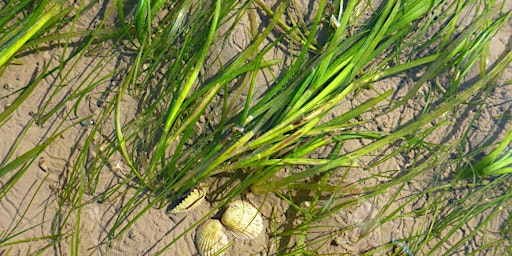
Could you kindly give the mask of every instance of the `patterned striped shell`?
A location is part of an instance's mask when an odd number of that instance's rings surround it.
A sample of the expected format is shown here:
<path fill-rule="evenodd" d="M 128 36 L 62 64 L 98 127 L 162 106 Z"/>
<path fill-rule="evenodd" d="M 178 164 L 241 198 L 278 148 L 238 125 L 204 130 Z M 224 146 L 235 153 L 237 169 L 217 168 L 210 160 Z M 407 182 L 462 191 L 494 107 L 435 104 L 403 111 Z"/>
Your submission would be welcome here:
<path fill-rule="evenodd" d="M 195 188 L 183 197 L 176 200 L 172 202 L 169 211 L 167 212 L 172 214 L 176 213 L 180 213 L 189 211 L 196 208 L 202 203 L 205 201 L 205 194 L 203 190 L 199 188 Z"/>

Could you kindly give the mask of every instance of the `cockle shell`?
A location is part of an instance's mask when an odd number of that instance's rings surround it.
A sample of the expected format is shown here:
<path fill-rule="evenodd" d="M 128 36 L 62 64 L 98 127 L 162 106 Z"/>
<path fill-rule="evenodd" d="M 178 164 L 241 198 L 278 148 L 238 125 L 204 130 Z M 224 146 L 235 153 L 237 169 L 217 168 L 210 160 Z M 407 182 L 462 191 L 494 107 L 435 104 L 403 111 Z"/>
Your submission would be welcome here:
<path fill-rule="evenodd" d="M 263 223 L 262 218 L 256 207 L 255 207 L 248 201 L 237 200 L 228 204 L 228 205 L 221 219 L 222 224 L 231 231 L 237 236 L 243 239 L 253 239 L 259 235 L 263 228 Z"/>
<path fill-rule="evenodd" d="M 223 255 L 223 250 L 226 249 L 229 242 L 227 237 L 223 230 L 225 230 L 220 221 L 216 219 L 208 219 L 198 226 L 196 230 L 195 241 L 197 247 L 200 255 L 204 256 Z"/>
<path fill-rule="evenodd" d="M 196 208 L 202 203 L 205 201 L 205 192 L 200 188 L 196 188 L 194 189 L 193 189 L 187 194 L 183 197 L 179 198 L 179 199 L 172 202 L 170 207 L 169 208 L 168 213 L 174 214 L 175 213 L 180 213 L 189 211 Z"/>

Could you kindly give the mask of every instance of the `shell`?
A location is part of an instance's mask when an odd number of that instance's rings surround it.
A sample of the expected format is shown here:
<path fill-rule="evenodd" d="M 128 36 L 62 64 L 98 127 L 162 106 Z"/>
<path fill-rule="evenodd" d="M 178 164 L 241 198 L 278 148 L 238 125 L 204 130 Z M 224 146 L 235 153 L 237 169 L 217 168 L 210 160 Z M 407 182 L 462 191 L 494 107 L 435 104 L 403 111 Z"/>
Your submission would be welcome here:
<path fill-rule="evenodd" d="M 168 213 L 174 214 L 175 213 L 181 213 L 189 211 L 196 208 L 202 203 L 205 201 L 205 195 L 204 191 L 200 188 L 195 188 L 183 197 L 179 198 L 179 199 L 172 202 L 169 208 Z"/>
<path fill-rule="evenodd" d="M 225 250 L 229 243 L 227 236 L 224 232 L 224 228 L 219 220 L 213 219 L 208 219 L 198 226 L 197 230 L 196 228 L 195 242 L 200 255 L 205 256 L 212 256 L 214 255 L 219 256 L 224 254 L 223 250 Z"/>
<path fill-rule="evenodd" d="M 47 162 L 44 157 L 41 157 L 39 160 L 38 165 L 42 170 L 46 172 L 49 171 L 49 167 Z"/>
<path fill-rule="evenodd" d="M 231 231 L 237 236 L 243 239 L 252 239 L 258 236 L 261 232 L 263 228 L 263 223 L 262 218 L 257 208 L 253 206 L 250 202 L 240 200 L 236 200 L 228 204 L 228 205 L 221 219 L 221 220 L 225 227 Z"/>

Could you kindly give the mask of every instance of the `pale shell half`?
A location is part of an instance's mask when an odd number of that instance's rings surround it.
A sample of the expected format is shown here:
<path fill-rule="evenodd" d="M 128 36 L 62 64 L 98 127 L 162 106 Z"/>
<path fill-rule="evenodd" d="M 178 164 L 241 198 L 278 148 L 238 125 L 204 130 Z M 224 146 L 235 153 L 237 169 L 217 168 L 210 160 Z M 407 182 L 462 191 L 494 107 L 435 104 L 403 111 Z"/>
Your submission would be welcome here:
<path fill-rule="evenodd" d="M 212 256 L 214 255 L 219 256 L 224 254 L 223 249 L 224 251 L 229 243 L 227 236 L 224 232 L 224 228 L 219 220 L 213 219 L 208 219 L 199 225 L 196 231 L 195 242 L 199 252 L 203 256 Z"/>
<path fill-rule="evenodd" d="M 222 223 L 225 227 L 231 231 L 237 236 L 243 239 L 252 239 L 258 236 L 261 232 L 263 228 L 263 223 L 262 218 L 256 207 L 255 207 L 248 201 L 237 200 L 228 204 L 228 205 L 221 219 Z"/>
<path fill-rule="evenodd" d="M 203 190 L 199 188 L 196 188 L 192 190 L 185 196 L 177 200 L 172 203 L 168 212 L 172 214 L 186 212 L 196 208 L 202 203 L 205 201 L 205 194 Z"/>

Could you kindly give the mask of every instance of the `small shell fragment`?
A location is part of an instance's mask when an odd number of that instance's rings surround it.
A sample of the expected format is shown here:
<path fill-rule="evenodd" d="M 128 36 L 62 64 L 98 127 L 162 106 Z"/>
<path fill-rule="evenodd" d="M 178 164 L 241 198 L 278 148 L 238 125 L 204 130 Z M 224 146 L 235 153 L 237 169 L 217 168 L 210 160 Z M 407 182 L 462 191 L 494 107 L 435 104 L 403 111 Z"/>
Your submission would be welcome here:
<path fill-rule="evenodd" d="M 47 162 L 44 157 L 41 157 L 39 160 L 38 164 L 41 169 L 46 172 L 49 170 L 49 167 Z"/>
<path fill-rule="evenodd" d="M 174 214 L 175 213 L 181 213 L 189 211 L 196 208 L 202 203 L 205 201 L 205 195 L 204 191 L 200 188 L 195 188 L 183 197 L 179 198 L 171 203 L 171 204 L 169 208 L 168 213 Z"/>
<path fill-rule="evenodd" d="M 86 127 L 94 124 L 94 121 L 90 119 L 86 119 L 81 121 L 80 122 L 81 126 Z"/>
<path fill-rule="evenodd" d="M 222 223 L 225 227 L 231 231 L 237 236 L 243 239 L 252 239 L 258 236 L 261 232 L 263 228 L 263 223 L 262 218 L 256 207 L 255 207 L 248 201 L 237 200 L 228 204 L 227 208 L 224 213 L 221 219 Z"/>
<path fill-rule="evenodd" d="M 200 255 L 204 256 L 223 255 L 223 250 L 227 249 L 226 248 L 229 243 L 227 236 L 224 232 L 224 228 L 219 220 L 213 219 L 208 219 L 198 226 L 196 230 L 195 242 L 198 249 Z"/>

